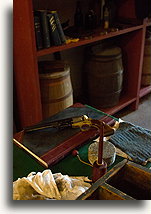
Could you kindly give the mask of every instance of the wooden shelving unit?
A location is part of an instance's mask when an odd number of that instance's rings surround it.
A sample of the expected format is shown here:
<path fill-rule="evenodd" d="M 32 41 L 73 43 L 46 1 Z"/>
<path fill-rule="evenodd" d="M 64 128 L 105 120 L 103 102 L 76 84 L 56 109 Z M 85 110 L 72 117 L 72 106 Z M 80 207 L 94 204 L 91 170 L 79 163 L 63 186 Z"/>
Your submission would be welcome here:
<path fill-rule="evenodd" d="M 78 47 L 84 45 L 85 45 L 102 40 L 109 38 L 110 38 L 124 34 L 138 30 L 143 28 L 143 25 L 138 25 L 140 26 L 136 26 L 130 27 L 126 29 L 120 30 L 115 32 L 111 32 L 105 35 L 99 35 L 99 33 L 94 34 L 91 39 L 80 39 L 78 42 L 74 43 L 67 44 L 59 46 L 54 46 L 50 48 L 37 51 L 37 56 L 43 56 L 49 54 L 51 54 L 57 52 L 61 50 L 61 51 L 66 50 L 72 48 Z M 98 30 L 97 30 L 97 31 L 101 32 Z"/>
<path fill-rule="evenodd" d="M 107 109 L 99 109 L 105 112 L 112 115 L 119 111 L 127 106 L 131 106 L 133 110 L 137 109 L 139 103 L 139 99 L 147 94 L 151 92 L 151 86 L 141 88 L 140 84 L 141 80 L 141 76 L 143 60 L 144 46 L 146 28 L 151 25 L 150 20 L 146 20 L 141 24 L 129 27 L 125 29 L 114 32 L 109 33 L 105 35 L 100 35 L 99 31 L 93 35 L 91 39 L 81 39 L 77 42 L 63 45 L 59 46 L 54 46 L 50 48 L 37 51 L 34 30 L 33 9 L 33 2 L 30 0 L 23 1 L 19 1 L 15 0 L 14 3 L 14 77 L 16 93 L 16 98 L 18 119 L 20 128 L 27 126 L 32 125 L 42 120 L 42 107 L 41 102 L 39 81 L 38 66 L 38 59 L 39 57 L 74 48 L 89 44 L 110 38 L 118 37 L 119 42 L 123 49 L 127 54 L 128 58 L 125 62 L 127 75 L 126 76 L 124 89 L 125 93 L 121 97 L 118 105 L 114 107 Z"/>
<path fill-rule="evenodd" d="M 151 93 L 151 86 L 145 86 L 147 87 L 143 87 L 140 89 L 139 96 L 140 98 L 150 93 Z"/>
<path fill-rule="evenodd" d="M 110 108 L 103 108 L 105 109 L 101 108 L 100 109 L 100 110 L 108 114 L 113 115 L 127 106 L 135 102 L 136 101 L 136 97 L 126 96 L 127 95 L 121 97 L 119 102 L 118 105 L 115 106 Z"/>
<path fill-rule="evenodd" d="M 151 86 L 143 86 L 145 87 L 140 87 L 139 96 L 139 98 L 141 98 L 146 95 L 150 93 L 151 93 Z M 151 19 L 146 19 L 144 23 L 145 27 L 146 28 L 151 26 Z"/>

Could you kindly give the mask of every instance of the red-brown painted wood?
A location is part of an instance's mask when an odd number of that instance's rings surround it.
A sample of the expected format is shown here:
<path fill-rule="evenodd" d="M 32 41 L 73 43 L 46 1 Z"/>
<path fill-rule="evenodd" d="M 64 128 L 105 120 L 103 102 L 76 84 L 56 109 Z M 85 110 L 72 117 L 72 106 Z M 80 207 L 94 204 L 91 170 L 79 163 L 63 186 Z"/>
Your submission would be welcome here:
<path fill-rule="evenodd" d="M 121 1 L 117 1 L 118 9 L 117 14 L 116 14 L 118 18 L 129 18 L 133 19 L 136 18 L 135 5 L 135 0 L 119 0 Z"/>
<path fill-rule="evenodd" d="M 79 146 L 80 146 L 85 143 L 89 140 L 99 136 L 99 130 L 94 128 L 92 128 L 87 131 L 80 131 L 67 140 L 66 140 L 60 144 L 43 155 L 40 158 L 44 160 L 48 165 L 52 165 L 56 163 L 60 160 L 62 159 L 73 150 Z M 14 137 L 15 139 L 21 143 L 23 139 L 24 135 L 24 130 L 22 130 L 22 131 L 15 134 Z M 108 116 L 104 116 L 101 120 L 108 124 L 114 123 L 115 121 L 113 123 L 113 118 L 111 118 Z M 84 107 L 84 105 L 80 103 L 76 103 L 71 107 Z"/>
<path fill-rule="evenodd" d="M 140 96 L 140 98 L 150 93 L 151 93 L 151 86 L 147 86 L 140 89 L 139 98 Z"/>
<path fill-rule="evenodd" d="M 18 108 L 18 112 L 15 113 L 19 115 L 20 124 L 20 128 L 34 124 L 38 122 L 42 119 L 41 107 L 41 103 L 39 83 L 38 69 L 37 64 L 36 53 L 35 38 L 34 31 L 34 27 L 32 11 L 32 0 L 21 1 L 15 0 L 14 3 L 14 18 L 13 22 L 14 26 L 14 78 L 16 90 L 17 102 Z"/>
<path fill-rule="evenodd" d="M 143 27 L 144 28 L 134 32 L 133 32 L 128 35 L 124 35 L 124 37 L 120 40 L 123 53 L 123 60 L 125 73 L 124 78 L 124 84 L 123 86 L 124 90 L 129 96 L 136 97 L 136 100 L 131 106 L 132 109 L 135 110 L 138 108 L 139 100 L 139 93 L 141 81 L 141 77 L 143 61 L 144 48 L 145 36 L 145 28 Z"/>
<path fill-rule="evenodd" d="M 102 109 L 104 108 L 99 108 L 100 110 L 108 114 L 112 115 L 116 113 L 122 109 L 126 107 L 136 101 L 136 97 L 133 97 L 129 95 L 125 95 L 121 97 L 119 101 L 118 105 L 115 106 L 110 108 L 106 108 Z"/>

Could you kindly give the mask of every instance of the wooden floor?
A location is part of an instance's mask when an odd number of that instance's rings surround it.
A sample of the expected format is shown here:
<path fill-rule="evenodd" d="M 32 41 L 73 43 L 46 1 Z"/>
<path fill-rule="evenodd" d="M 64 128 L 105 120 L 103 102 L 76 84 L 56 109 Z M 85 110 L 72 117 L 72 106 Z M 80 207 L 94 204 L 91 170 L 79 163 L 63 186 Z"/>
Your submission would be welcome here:
<path fill-rule="evenodd" d="M 116 117 L 120 118 L 126 121 L 128 121 L 134 124 L 151 130 L 151 94 L 149 94 L 147 95 L 141 99 L 138 110 L 134 111 L 130 111 L 129 109 L 125 109 L 120 112 L 116 114 Z"/>

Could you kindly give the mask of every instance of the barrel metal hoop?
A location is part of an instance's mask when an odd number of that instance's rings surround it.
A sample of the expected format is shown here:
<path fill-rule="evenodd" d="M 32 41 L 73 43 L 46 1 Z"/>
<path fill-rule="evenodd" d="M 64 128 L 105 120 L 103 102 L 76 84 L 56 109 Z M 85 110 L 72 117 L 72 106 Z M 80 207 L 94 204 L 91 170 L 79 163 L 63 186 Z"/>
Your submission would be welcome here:
<path fill-rule="evenodd" d="M 63 101 L 67 98 L 71 96 L 73 92 L 73 91 L 72 89 L 69 93 L 64 96 L 60 98 L 54 99 L 46 99 L 48 100 L 42 99 L 46 105 L 47 102 L 49 104 L 53 103 L 57 103 Z"/>
<path fill-rule="evenodd" d="M 122 55 L 120 54 L 116 55 L 104 56 L 95 55 L 92 55 L 92 56 L 91 60 L 95 61 L 99 61 L 99 63 L 102 59 L 103 62 L 103 60 L 108 61 L 112 61 L 122 58 Z M 100 60 L 96 60 L 99 59 L 100 59 Z M 94 58 L 94 59 L 93 60 L 93 58 Z"/>
<path fill-rule="evenodd" d="M 50 81 L 53 82 L 59 82 L 66 79 L 68 76 L 69 78 L 69 73 L 65 74 L 64 76 L 60 77 L 52 78 L 50 75 L 50 77 L 47 75 L 48 76 L 40 75 L 40 79 L 43 80 L 50 82 Z"/>
<path fill-rule="evenodd" d="M 123 74 L 123 70 L 120 70 L 120 71 L 113 73 L 108 73 L 107 77 L 108 76 L 109 77 L 117 75 L 118 74 L 122 75 Z M 106 77 L 106 74 L 102 74 L 100 75 L 99 73 L 99 77 Z M 95 77 L 93 74 L 92 75 L 90 71 L 89 76 L 91 76 Z M 96 77 L 97 77 L 97 76 L 96 75 Z M 117 77 L 118 76 L 116 76 L 116 77 Z M 100 80 L 99 79 L 99 81 L 100 81 Z"/>

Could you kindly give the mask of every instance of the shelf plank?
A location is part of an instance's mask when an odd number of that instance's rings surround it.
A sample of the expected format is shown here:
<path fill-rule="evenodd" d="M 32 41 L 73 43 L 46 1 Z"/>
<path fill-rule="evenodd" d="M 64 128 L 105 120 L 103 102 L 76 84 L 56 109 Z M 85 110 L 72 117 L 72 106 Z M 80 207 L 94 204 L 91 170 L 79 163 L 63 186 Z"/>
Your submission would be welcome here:
<path fill-rule="evenodd" d="M 140 90 L 139 96 L 140 98 L 150 93 L 151 93 L 151 84 L 150 86 L 142 87 Z"/>
<path fill-rule="evenodd" d="M 123 34 L 128 33 L 133 31 L 138 30 L 143 28 L 143 25 L 138 25 L 140 26 L 135 26 L 131 27 L 121 30 L 115 32 L 111 32 L 105 35 L 99 35 L 98 33 L 94 35 L 91 39 L 81 39 L 77 42 L 68 44 L 64 44 L 60 46 L 54 46 L 50 48 L 46 49 L 38 50 L 37 52 L 37 56 L 43 56 L 49 54 L 55 53 L 56 52 L 65 50 L 76 47 L 88 44 L 99 41 L 105 39 L 117 36 Z"/>
<path fill-rule="evenodd" d="M 136 101 L 136 98 L 135 97 L 127 96 L 123 96 L 119 101 L 119 102 L 116 106 L 109 108 L 101 108 L 97 107 L 97 108 L 106 113 L 110 115 L 113 115 L 122 109 Z"/>

